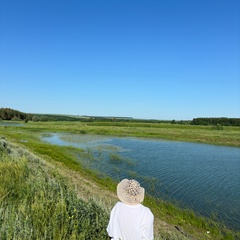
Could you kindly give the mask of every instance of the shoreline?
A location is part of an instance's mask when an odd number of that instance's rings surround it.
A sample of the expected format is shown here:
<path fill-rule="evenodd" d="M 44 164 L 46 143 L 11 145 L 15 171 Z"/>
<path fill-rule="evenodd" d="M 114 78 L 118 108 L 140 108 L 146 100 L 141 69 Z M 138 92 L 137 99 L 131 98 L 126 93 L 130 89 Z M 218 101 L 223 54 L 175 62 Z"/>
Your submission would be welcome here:
<path fill-rule="evenodd" d="M 171 239 L 203 239 L 199 236 L 205 236 L 205 239 L 218 239 L 215 235 L 211 236 L 208 232 L 216 234 L 217 231 L 226 232 L 225 234 L 229 234 L 236 231 L 231 231 L 217 223 L 212 222 L 212 220 L 208 223 L 209 219 L 198 217 L 191 211 L 178 208 L 170 203 L 166 202 L 160 201 L 152 197 L 146 196 L 144 203 L 153 210 L 156 219 L 155 226 L 155 233 L 158 234 L 165 232 L 164 234 L 172 234 L 180 237 Z M 118 201 L 115 191 L 116 183 L 109 179 L 100 179 L 90 171 L 87 171 L 79 169 L 74 169 L 73 166 L 67 166 L 65 162 L 62 162 L 52 158 L 51 156 L 46 158 L 47 154 L 44 156 L 38 153 L 37 156 L 44 160 L 45 165 L 57 170 L 61 175 L 67 178 L 71 186 L 73 186 L 81 199 L 88 200 L 93 198 L 104 204 L 105 208 L 109 211 L 116 201 Z M 20 151 L 29 151 L 30 144 L 23 142 L 21 144 L 17 143 L 20 149 L 28 149 Z M 35 150 L 33 148 L 33 155 L 37 154 Z M 237 234 L 240 235 L 240 231 L 233 234 Z M 187 223 L 189 218 L 191 224 Z M 155 239 L 161 239 L 160 237 Z M 22 146 L 19 145 L 26 145 Z"/>

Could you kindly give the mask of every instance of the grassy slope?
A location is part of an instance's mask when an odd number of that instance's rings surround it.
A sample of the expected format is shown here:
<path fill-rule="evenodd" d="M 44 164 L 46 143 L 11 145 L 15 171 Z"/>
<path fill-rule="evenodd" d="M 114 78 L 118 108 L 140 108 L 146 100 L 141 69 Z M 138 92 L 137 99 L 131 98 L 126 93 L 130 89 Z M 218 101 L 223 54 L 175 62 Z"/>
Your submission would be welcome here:
<path fill-rule="evenodd" d="M 105 228 L 110 214 L 98 203 L 91 200 L 85 201 L 77 197 L 76 192 L 68 185 L 66 180 L 51 166 L 44 161 L 24 149 L 0 139 L 0 176 L 1 180 L 0 191 L 0 235 L 2 240 L 13 239 L 69 239 L 108 239 Z"/>
<path fill-rule="evenodd" d="M 236 145 L 236 142 L 239 142 L 239 128 L 226 128 L 222 131 L 213 131 L 211 128 L 205 127 L 166 125 L 166 124 L 152 126 L 140 124 L 134 125 L 122 123 L 118 126 L 107 125 L 106 123 L 95 126 L 78 123 L 69 123 L 55 122 L 51 123 L 31 123 L 22 128 L 0 127 L 0 135 L 5 136 L 19 144 L 23 145 L 40 156 L 44 157 L 47 161 L 58 168 L 62 175 L 67 176 L 75 186 L 79 196 L 83 199 L 87 199 L 91 196 L 103 203 L 109 211 L 110 209 L 117 200 L 115 194 L 115 190 L 116 184 L 109 179 L 99 179 L 97 176 L 90 172 L 83 171 L 79 165 L 75 161 L 73 156 L 69 152 L 77 150 L 73 148 L 52 146 L 38 142 L 38 133 L 43 132 L 65 132 L 63 131 L 78 133 L 82 132 L 91 133 L 100 133 L 105 134 L 150 137 L 154 134 L 161 139 L 167 133 L 168 139 L 172 138 L 175 140 L 182 140 L 187 139 L 187 136 L 192 136 L 191 140 L 202 137 L 200 142 L 204 142 L 204 139 L 214 139 L 216 134 L 222 139 L 220 143 L 215 140 L 214 144 L 221 144 L 225 141 L 226 145 Z M 191 238 L 198 239 L 234 239 L 231 232 L 222 228 L 217 224 L 209 223 L 204 219 L 199 218 L 189 211 L 183 211 L 170 204 L 147 197 L 144 203 L 152 209 L 156 218 L 155 225 L 155 230 L 159 240 L 163 236 L 169 236 L 164 239 L 183 239 L 184 235 L 180 231 L 176 231 L 176 225 Z M 206 234 L 208 229 L 212 234 Z M 20 142 L 23 140 L 27 140 L 27 142 Z M 158 233 L 159 229 L 161 233 Z"/>

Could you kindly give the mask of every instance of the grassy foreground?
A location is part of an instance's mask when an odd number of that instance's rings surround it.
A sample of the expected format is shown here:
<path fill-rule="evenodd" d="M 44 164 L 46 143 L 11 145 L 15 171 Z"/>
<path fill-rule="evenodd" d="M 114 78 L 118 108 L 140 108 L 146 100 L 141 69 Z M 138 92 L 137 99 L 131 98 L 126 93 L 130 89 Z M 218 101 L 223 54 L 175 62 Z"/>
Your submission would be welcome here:
<path fill-rule="evenodd" d="M 48 132 L 70 132 L 80 134 L 105 134 L 134 136 L 134 132 L 141 137 L 151 137 L 151 132 L 159 133 L 158 137 L 163 139 L 163 132 L 169 132 L 169 136 L 177 134 L 183 138 L 187 138 L 183 131 L 191 133 L 194 139 L 206 133 L 205 139 L 211 139 L 212 135 L 216 134 L 220 135 L 227 145 L 235 145 L 228 142 L 239 142 L 239 129 L 231 128 L 216 132 L 207 127 L 190 129 L 185 126 L 153 126 L 124 126 L 125 122 L 120 126 L 103 126 L 99 124 L 98 126 L 86 125 L 82 123 L 72 123 L 55 122 L 51 123 L 29 123 L 22 127 L 0 127 L 0 136 L 6 138 L 1 148 L 0 173 L 0 181 L 4 183 L 0 185 L 0 235 L 4 239 L 107 239 L 105 230 L 111 208 L 117 200 L 115 195 L 116 183 L 107 178 L 101 178 L 96 174 L 82 168 L 71 153 L 75 151 L 81 151 L 71 147 L 60 147 L 43 143 L 39 139 L 39 133 Z M 155 216 L 155 239 L 240 239 L 240 233 L 229 230 L 220 224 L 197 216 L 192 211 L 182 210 L 171 204 L 160 200 L 146 197 L 144 204 L 151 208 Z M 214 144 L 222 144 L 216 140 Z"/>
<path fill-rule="evenodd" d="M 19 148 L 14 148 L 3 140 L 0 146 L 0 177 L 1 181 L 0 190 L 0 235 L 2 240 L 7 239 L 101 239 L 107 239 L 106 226 L 109 217 L 107 212 L 100 204 L 90 200 L 86 202 L 77 197 L 76 193 L 72 188 L 68 186 L 66 180 L 55 170 L 47 166 L 43 161 L 32 154 Z"/>

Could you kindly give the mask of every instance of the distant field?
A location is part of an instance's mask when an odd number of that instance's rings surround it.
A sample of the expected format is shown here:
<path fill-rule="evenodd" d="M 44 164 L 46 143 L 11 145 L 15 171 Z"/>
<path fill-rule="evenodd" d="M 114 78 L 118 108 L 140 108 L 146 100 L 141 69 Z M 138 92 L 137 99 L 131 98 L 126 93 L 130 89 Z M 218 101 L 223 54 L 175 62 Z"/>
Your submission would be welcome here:
<path fill-rule="evenodd" d="M 164 139 L 171 140 L 203 143 L 230 146 L 240 147 L 240 127 L 224 126 L 222 130 L 218 130 L 212 126 L 207 126 L 187 125 L 179 124 L 157 123 L 141 123 L 119 122 L 81 122 L 79 121 L 75 122 L 61 121 L 55 122 L 31 122 L 27 123 L 22 127 L 14 128 L 23 131 L 31 131 L 36 132 L 40 131 L 51 132 L 69 132 L 79 134 L 97 134 L 102 135 L 125 136 L 130 136 L 147 138 Z M 11 132 L 11 127 L 5 127 L 0 127 L 0 133 L 3 129 L 5 133 Z"/>

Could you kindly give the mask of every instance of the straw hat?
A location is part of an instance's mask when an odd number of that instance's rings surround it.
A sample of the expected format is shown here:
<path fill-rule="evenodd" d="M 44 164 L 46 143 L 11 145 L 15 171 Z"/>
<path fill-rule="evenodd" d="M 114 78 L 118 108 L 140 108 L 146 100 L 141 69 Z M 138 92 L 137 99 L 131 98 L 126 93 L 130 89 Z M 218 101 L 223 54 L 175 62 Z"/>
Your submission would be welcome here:
<path fill-rule="evenodd" d="M 140 203 L 143 202 L 144 198 L 145 189 L 141 187 L 140 188 L 140 183 L 133 179 L 132 180 L 124 179 L 118 184 L 117 189 L 117 195 L 120 200 L 124 203 L 131 205 L 135 205 Z"/>

